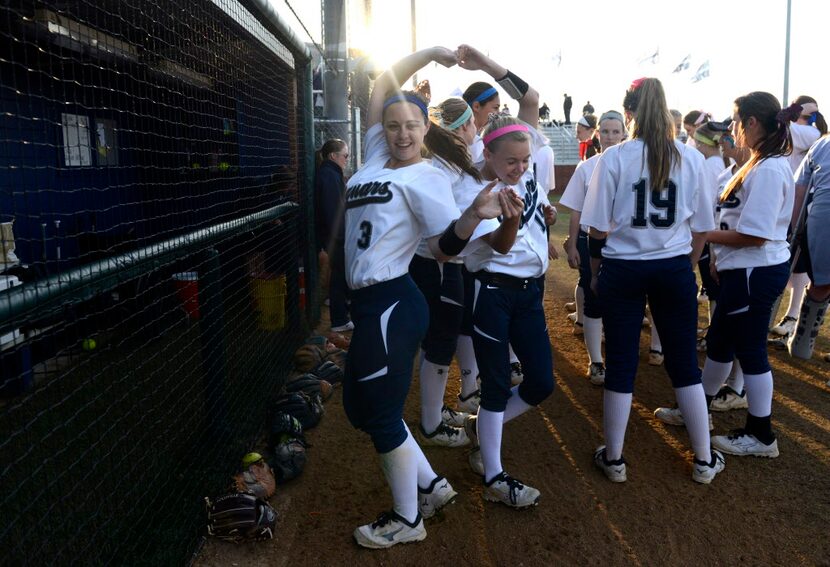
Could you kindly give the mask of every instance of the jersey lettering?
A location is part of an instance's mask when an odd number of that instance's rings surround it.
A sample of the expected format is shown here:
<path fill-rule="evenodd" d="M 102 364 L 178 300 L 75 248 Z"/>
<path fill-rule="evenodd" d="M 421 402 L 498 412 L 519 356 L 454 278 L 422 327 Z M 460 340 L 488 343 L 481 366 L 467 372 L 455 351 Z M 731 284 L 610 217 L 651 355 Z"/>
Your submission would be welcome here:
<path fill-rule="evenodd" d="M 390 180 L 382 183 L 375 181 L 349 187 L 346 192 L 346 208 L 349 209 L 369 204 L 378 203 L 386 203 L 392 200 L 394 194 L 389 190 Z"/>
<path fill-rule="evenodd" d="M 538 195 L 538 187 L 535 182 L 535 180 L 531 178 L 525 183 L 526 193 L 524 197 L 524 209 L 520 225 L 520 229 L 532 219 L 537 207 Z"/>
<path fill-rule="evenodd" d="M 358 248 L 362 249 L 366 249 L 370 246 L 371 241 L 373 226 L 371 222 L 367 221 L 364 221 L 360 223 L 359 227 L 361 231 L 361 235 L 359 239 L 358 237 L 357 244 Z"/>
<path fill-rule="evenodd" d="M 725 201 L 719 203 L 718 209 L 733 209 L 739 207 L 741 204 L 741 200 L 737 196 L 734 190 Z"/>
<path fill-rule="evenodd" d="M 645 228 L 650 224 L 655 228 L 668 228 L 675 224 L 677 204 L 677 186 L 672 180 L 668 180 L 665 188 L 661 190 L 647 190 L 646 179 L 641 179 L 631 187 L 635 195 L 635 214 L 632 218 L 631 225 L 636 228 Z M 650 193 L 650 203 L 657 211 L 646 216 L 647 193 Z"/>

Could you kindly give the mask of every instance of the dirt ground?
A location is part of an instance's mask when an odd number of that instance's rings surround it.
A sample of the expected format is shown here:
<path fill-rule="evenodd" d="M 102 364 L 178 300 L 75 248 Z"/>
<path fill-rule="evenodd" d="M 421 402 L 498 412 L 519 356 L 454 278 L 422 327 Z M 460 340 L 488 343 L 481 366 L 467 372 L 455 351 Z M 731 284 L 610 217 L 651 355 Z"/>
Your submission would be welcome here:
<path fill-rule="evenodd" d="M 663 425 L 652 416 L 656 407 L 673 403 L 671 386 L 663 368 L 647 366 L 648 329 L 641 336 L 641 362 L 624 452 L 628 463 L 628 483 L 612 484 L 592 465 L 592 452 L 602 441 L 602 389 L 591 385 L 585 376 L 587 359 L 581 337 L 575 338 L 563 304 L 571 299 L 576 274 L 562 259 L 551 264 L 545 300 L 556 373 L 556 391 L 540 406 L 505 425 L 503 459 L 507 471 L 542 491 L 542 500 L 537 508 L 519 511 L 482 500 L 480 480 L 469 470 L 465 449 L 425 448 L 426 454 L 436 471 L 446 476 L 459 494 L 456 502 L 426 524 L 429 537 L 423 542 L 380 551 L 363 550 L 352 541 L 352 531 L 392 505 L 369 437 L 351 428 L 344 414 L 339 389 L 325 407 L 327 412 L 320 426 L 310 432 L 309 461 L 302 477 L 279 489 L 271 501 L 281 516 L 274 541 L 239 545 L 209 540 L 194 563 L 199 566 L 412 565 L 689 565 L 693 564 L 802 565 L 830 565 L 830 389 L 825 384 L 830 376 L 830 365 L 817 358 L 805 362 L 790 358 L 785 351 L 770 351 L 775 377 L 773 424 L 777 432 L 781 456 L 772 460 L 727 456 L 727 468 L 708 487 L 691 481 L 691 457 L 686 429 Z M 743 425 L 746 410 L 714 414 L 715 435 Z M 417 376 L 404 417 L 413 429 L 418 421 Z M 454 366 L 446 395 L 449 403 L 458 391 L 458 373 Z M 830 351 L 826 327 L 816 351 Z"/>

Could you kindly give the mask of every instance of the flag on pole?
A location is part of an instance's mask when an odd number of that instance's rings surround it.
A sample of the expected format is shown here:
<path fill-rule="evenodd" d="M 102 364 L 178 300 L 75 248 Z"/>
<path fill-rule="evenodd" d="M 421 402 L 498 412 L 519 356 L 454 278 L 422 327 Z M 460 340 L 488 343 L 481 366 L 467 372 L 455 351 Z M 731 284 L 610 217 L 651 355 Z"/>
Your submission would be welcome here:
<path fill-rule="evenodd" d="M 560 49 L 557 54 L 552 57 L 552 59 L 556 64 L 557 68 L 561 66 L 562 57 L 562 53 L 561 49 Z"/>
<path fill-rule="evenodd" d="M 638 62 L 641 64 L 649 61 L 653 64 L 657 64 L 659 59 L 659 46 L 658 46 L 654 53 L 643 58 Z"/>
<path fill-rule="evenodd" d="M 700 81 L 710 76 L 710 65 L 708 60 L 701 64 L 693 76 L 691 81 L 695 83 Z"/>
<path fill-rule="evenodd" d="M 674 73 L 678 73 L 689 68 L 690 60 L 691 55 L 686 55 L 683 59 L 674 69 L 672 72 Z"/>

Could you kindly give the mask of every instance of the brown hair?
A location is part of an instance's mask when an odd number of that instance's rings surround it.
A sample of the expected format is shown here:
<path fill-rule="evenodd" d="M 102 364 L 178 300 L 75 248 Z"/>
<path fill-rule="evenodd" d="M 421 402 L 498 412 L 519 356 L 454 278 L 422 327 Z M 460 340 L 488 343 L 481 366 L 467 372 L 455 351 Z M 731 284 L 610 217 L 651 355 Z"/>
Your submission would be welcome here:
<path fill-rule="evenodd" d="M 345 141 L 336 138 L 327 140 L 320 149 L 316 151 L 315 156 L 316 167 L 319 167 L 327 159 L 329 159 L 330 154 L 342 151 L 347 145 Z"/>
<path fill-rule="evenodd" d="M 480 174 L 473 164 L 469 152 L 467 145 L 458 134 L 437 126 L 433 126 L 427 130 L 424 139 L 424 146 L 428 152 L 442 161 L 449 167 L 468 174 L 480 181 Z M 426 107 L 427 103 L 421 93 L 412 91 L 403 91 L 398 94 L 418 97 Z M 428 120 L 425 115 L 424 121 L 425 125 Z"/>
<path fill-rule="evenodd" d="M 756 91 L 735 99 L 734 104 L 742 126 L 752 117 L 756 117 L 765 134 L 751 149 L 755 151 L 750 158 L 729 181 L 720 196 L 720 202 L 724 201 L 735 191 L 741 188 L 749 171 L 768 157 L 786 156 L 791 154 L 793 145 L 789 127 L 789 123 L 794 115 L 796 120 L 801 109 L 800 104 L 794 104 L 782 110 L 776 97 L 766 92 Z"/>
<path fill-rule="evenodd" d="M 491 84 L 484 82 L 475 82 L 467 87 L 462 96 L 463 99 L 471 106 L 477 97 L 487 90 L 493 87 Z M 478 102 L 483 105 L 498 96 L 497 91 L 487 98 Z"/>
<path fill-rule="evenodd" d="M 657 78 L 646 78 L 627 91 L 623 103 L 624 109 L 632 113 L 634 117 L 629 128 L 630 138 L 635 139 L 640 138 L 643 142 L 651 180 L 652 190 L 662 190 L 668 182 L 672 165 L 680 160 L 680 153 L 674 143 L 675 133 L 674 120 L 668 108 L 662 83 Z"/>
<path fill-rule="evenodd" d="M 814 124 L 816 128 L 820 131 L 821 135 L 826 135 L 828 132 L 828 126 L 824 117 L 820 112 L 816 112 L 816 118 Z M 793 104 L 798 104 L 802 105 L 810 103 L 818 105 L 817 101 L 813 98 L 805 95 L 801 95 L 793 101 Z"/>

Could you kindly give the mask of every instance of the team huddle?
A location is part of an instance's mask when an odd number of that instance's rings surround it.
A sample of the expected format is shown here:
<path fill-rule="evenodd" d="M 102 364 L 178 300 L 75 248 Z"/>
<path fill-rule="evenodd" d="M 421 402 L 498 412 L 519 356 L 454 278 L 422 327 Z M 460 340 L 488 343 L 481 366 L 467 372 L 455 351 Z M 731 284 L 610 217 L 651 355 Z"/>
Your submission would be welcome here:
<path fill-rule="evenodd" d="M 504 424 L 543 402 L 554 390 L 553 358 L 542 301 L 549 258 L 558 258 L 558 243 L 549 242 L 549 228 L 557 220 L 547 196 L 553 181 L 553 156 L 546 139 L 537 130 L 540 96 L 527 82 L 469 45 L 454 50 L 437 47 L 410 54 L 377 78 L 368 106 L 364 165 L 349 179 L 345 197 L 344 266 L 353 328 L 342 401 L 351 424 L 370 435 L 393 497 L 393 509 L 354 531 L 360 546 L 379 549 L 426 538 L 425 521 L 458 496 L 447 479 L 432 468 L 420 445 L 464 447 L 471 470 L 482 478 L 484 499 L 519 509 L 539 504 L 540 491 L 508 473 L 501 463 Z M 613 482 L 627 481 L 623 447 L 639 359 L 639 334 L 645 318 L 652 324 L 652 354 L 664 365 L 675 392 L 676 407 L 658 408 L 658 419 L 687 427 L 693 453 L 692 480 L 708 485 L 725 467 L 724 454 L 776 457 L 779 452 L 771 421 L 773 378 L 767 355 L 767 335 L 773 307 L 791 275 L 788 231 L 802 219 L 815 177 L 809 156 L 800 167 L 798 192 L 788 157 L 794 152 L 790 125 L 806 114 L 824 121 L 816 108 L 797 103 L 783 109 L 773 95 L 757 91 L 735 99 L 731 121 L 699 120 L 688 145 L 679 141 L 660 80 L 643 77 L 626 89 L 622 112 L 608 111 L 592 122 L 602 152 L 580 163 L 560 202 L 571 210 L 569 236 L 563 246 L 570 268 L 579 269 L 575 322 L 586 343 L 589 382 L 603 387 L 605 444 L 594 449 L 594 464 Z M 517 118 L 500 114 L 499 90 L 487 82 L 472 83 L 460 98 L 449 98 L 433 106 L 423 90 L 401 91 L 402 84 L 431 62 L 485 72 L 520 106 Z M 830 291 L 826 264 L 812 256 L 812 287 L 790 332 L 790 349 L 811 352 Z M 727 435 L 710 436 L 710 411 L 748 407 L 746 426 Z M 402 416 L 419 350 L 420 422 L 411 432 Z M 698 333 L 698 287 L 694 268 L 698 265 L 710 305 L 710 324 L 705 338 Z M 462 377 L 456 407 L 443 405 L 451 359 L 456 358 Z M 698 368 L 698 349 L 706 349 L 705 367 Z"/>

